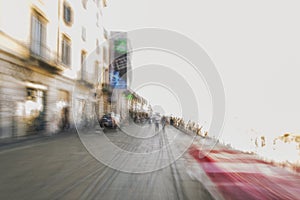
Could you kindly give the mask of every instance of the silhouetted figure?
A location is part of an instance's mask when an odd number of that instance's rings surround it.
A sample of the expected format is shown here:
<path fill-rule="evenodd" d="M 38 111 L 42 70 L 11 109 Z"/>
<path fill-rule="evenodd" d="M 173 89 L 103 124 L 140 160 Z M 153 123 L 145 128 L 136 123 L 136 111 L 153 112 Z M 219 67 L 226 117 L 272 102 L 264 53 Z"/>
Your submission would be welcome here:
<path fill-rule="evenodd" d="M 167 120 L 167 119 L 164 115 L 161 119 L 162 128 L 163 132 L 165 132 L 165 128 Z"/>
<path fill-rule="evenodd" d="M 69 107 L 64 107 L 62 110 L 62 127 L 63 131 L 64 129 L 68 129 L 70 128 L 69 115 Z"/>
<path fill-rule="evenodd" d="M 155 130 L 156 132 L 159 131 L 160 116 L 157 114 L 154 119 L 155 121 Z"/>

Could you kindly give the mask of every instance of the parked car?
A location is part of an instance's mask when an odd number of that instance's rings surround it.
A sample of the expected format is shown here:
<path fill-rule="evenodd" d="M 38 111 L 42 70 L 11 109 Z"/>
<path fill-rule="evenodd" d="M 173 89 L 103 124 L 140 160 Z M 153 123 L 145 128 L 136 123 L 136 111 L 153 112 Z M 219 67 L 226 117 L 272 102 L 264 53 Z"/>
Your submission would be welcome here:
<path fill-rule="evenodd" d="M 113 129 L 117 128 L 117 125 L 114 119 L 111 114 L 106 114 L 104 115 L 103 115 L 99 121 L 100 126 L 103 128 L 113 128 Z"/>

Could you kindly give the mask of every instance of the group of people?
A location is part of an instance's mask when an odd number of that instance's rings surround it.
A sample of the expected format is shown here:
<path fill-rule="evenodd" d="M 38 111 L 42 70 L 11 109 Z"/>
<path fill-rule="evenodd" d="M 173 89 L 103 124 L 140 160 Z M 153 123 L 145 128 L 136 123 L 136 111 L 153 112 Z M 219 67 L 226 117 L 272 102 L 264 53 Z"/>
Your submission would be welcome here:
<path fill-rule="evenodd" d="M 186 123 L 183 119 L 184 118 L 175 117 L 171 117 L 170 120 L 170 124 L 173 125 L 173 126 L 183 130 L 192 132 L 198 135 L 205 137 L 209 134 L 208 133 L 207 131 L 203 131 L 203 126 L 199 126 L 201 125 L 195 123 L 190 120 Z"/>
<path fill-rule="evenodd" d="M 140 112 L 130 111 L 129 112 L 131 119 L 134 119 L 132 120 L 136 123 L 143 123 L 147 122 L 150 118 L 148 113 L 144 112 Z"/>
<path fill-rule="evenodd" d="M 165 132 L 165 127 L 168 123 L 169 125 L 169 121 L 167 117 L 166 116 L 162 116 L 162 118 L 159 114 L 155 114 L 153 117 L 153 119 L 150 119 L 149 123 L 153 122 L 151 121 L 153 120 L 155 124 L 155 131 L 159 131 L 159 124 L 161 124 L 163 132 Z"/>
<path fill-rule="evenodd" d="M 182 130 L 191 132 L 203 137 L 207 137 L 208 133 L 207 131 L 202 131 L 203 127 L 196 123 L 190 120 L 186 123 L 183 119 L 184 118 L 176 117 L 162 116 L 158 113 L 156 113 L 151 116 L 148 113 L 144 112 L 138 112 L 130 111 L 130 115 L 134 122 L 137 123 L 147 123 L 151 124 L 154 123 L 155 125 L 155 131 L 159 131 L 161 125 L 163 133 L 165 130 L 165 128 L 168 124 Z"/>

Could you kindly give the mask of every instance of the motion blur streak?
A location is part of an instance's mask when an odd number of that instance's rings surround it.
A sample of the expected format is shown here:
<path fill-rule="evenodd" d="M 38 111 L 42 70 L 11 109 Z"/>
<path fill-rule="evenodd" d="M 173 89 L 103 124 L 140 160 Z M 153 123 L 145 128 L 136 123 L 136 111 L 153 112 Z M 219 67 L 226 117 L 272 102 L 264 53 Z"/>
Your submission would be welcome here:
<path fill-rule="evenodd" d="M 189 153 L 193 158 L 197 160 L 206 176 L 222 195 L 226 199 L 300 199 L 299 195 L 300 193 L 300 176 L 284 169 L 277 167 L 271 163 L 260 160 L 253 154 L 247 154 L 234 150 L 226 149 L 220 146 L 216 149 L 208 153 L 194 145 L 189 149 Z"/>

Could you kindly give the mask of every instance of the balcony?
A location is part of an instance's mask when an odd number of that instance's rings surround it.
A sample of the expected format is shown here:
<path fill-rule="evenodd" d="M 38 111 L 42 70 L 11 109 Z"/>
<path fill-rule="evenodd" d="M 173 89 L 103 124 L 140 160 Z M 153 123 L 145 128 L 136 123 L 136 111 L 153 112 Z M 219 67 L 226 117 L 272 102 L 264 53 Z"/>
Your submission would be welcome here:
<path fill-rule="evenodd" d="M 65 68 L 60 65 L 59 64 L 59 60 L 56 52 L 52 52 L 49 47 L 38 41 L 32 41 L 30 45 L 30 56 L 29 61 L 28 61 L 31 66 L 36 66 L 44 69 L 53 73 L 58 73 L 62 72 Z"/>
<path fill-rule="evenodd" d="M 77 77 L 78 77 L 77 81 L 81 84 L 86 86 L 90 88 L 93 88 L 97 83 L 97 78 L 96 74 L 92 73 L 90 73 L 84 70 L 80 70 L 78 73 Z"/>
<path fill-rule="evenodd" d="M 106 83 L 102 83 L 102 93 L 104 94 L 108 94 L 109 96 L 112 92 L 112 86 L 111 88 L 110 84 Z"/>

